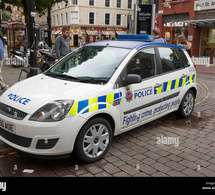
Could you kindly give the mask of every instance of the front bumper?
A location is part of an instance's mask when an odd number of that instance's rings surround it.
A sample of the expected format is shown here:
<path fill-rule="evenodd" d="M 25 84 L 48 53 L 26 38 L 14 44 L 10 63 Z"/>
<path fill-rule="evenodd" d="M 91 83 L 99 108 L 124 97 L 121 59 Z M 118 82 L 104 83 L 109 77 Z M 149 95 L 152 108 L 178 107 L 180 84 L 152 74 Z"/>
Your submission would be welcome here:
<path fill-rule="evenodd" d="M 14 124 L 16 129 L 15 133 L 10 132 L 0 127 L 0 139 L 7 144 L 12 147 L 24 153 L 27 153 L 32 156 L 39 157 L 63 156 L 69 154 L 73 151 L 75 140 L 82 126 L 86 121 L 86 119 L 77 116 L 73 117 L 67 117 L 61 121 L 57 122 L 41 122 L 29 121 L 30 115 L 26 116 L 23 120 L 16 120 L 0 114 L 0 118 L 5 121 Z"/>

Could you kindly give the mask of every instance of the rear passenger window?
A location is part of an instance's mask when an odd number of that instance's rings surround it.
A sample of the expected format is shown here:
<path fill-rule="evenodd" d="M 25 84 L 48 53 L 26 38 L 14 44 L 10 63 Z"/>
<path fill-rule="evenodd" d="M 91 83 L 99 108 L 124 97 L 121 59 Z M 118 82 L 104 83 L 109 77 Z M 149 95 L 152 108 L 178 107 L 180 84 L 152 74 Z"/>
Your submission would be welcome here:
<path fill-rule="evenodd" d="M 183 66 L 185 67 L 189 67 L 190 65 L 189 61 L 188 60 L 188 59 L 184 53 L 181 49 L 178 49 L 180 56 L 181 61 Z"/>
<path fill-rule="evenodd" d="M 154 48 L 147 48 L 145 49 L 144 49 L 139 52 L 132 58 L 127 67 L 127 74 L 137 74 L 141 76 L 142 78 L 143 79 L 151 77 L 157 75 L 156 64 L 156 57 Z"/>
<path fill-rule="evenodd" d="M 165 47 L 158 47 L 158 50 L 160 54 L 162 67 L 163 73 L 175 70 L 181 68 L 180 60 L 178 55 L 174 49 Z"/>

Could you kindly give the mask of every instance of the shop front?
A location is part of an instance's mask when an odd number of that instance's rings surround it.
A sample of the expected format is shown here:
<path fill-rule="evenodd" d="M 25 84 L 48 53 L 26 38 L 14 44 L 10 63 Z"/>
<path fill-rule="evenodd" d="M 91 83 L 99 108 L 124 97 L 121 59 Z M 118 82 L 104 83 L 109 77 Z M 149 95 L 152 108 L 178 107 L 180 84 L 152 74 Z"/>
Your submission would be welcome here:
<path fill-rule="evenodd" d="M 109 40 L 115 40 L 118 34 L 127 34 L 127 29 L 123 28 L 109 28 L 93 27 L 81 27 L 81 30 L 84 40 L 83 40 L 86 44 L 88 41 L 90 36 L 93 36 L 94 38 L 94 42 L 98 41 Z"/>
<path fill-rule="evenodd" d="M 167 43 L 173 44 L 177 44 L 176 39 L 178 36 L 183 34 L 187 40 L 188 38 L 188 34 L 189 30 L 188 29 L 188 25 L 187 21 L 189 20 L 189 13 L 185 13 L 187 14 L 183 14 L 169 15 L 163 16 L 163 37 L 166 39 Z"/>

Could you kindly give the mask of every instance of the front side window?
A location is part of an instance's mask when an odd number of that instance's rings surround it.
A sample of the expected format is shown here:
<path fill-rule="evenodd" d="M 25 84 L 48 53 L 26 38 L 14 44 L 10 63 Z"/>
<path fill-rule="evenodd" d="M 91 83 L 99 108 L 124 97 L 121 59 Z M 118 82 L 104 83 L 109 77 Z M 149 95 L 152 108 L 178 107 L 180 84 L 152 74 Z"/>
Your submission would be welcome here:
<path fill-rule="evenodd" d="M 181 68 L 181 66 L 180 62 L 179 57 L 175 50 L 171 48 L 163 47 L 158 47 L 158 50 L 160 54 L 161 62 L 163 73 L 176 70 L 177 69 Z"/>
<path fill-rule="evenodd" d="M 144 49 L 139 52 L 132 58 L 127 67 L 127 74 L 137 74 L 139 75 L 144 79 L 157 75 L 156 62 L 156 57 L 154 48 L 147 48 L 145 49 Z"/>
<path fill-rule="evenodd" d="M 86 81 L 92 82 L 96 80 L 108 81 L 112 75 L 121 63 L 122 61 L 127 55 L 131 50 L 122 48 L 105 47 L 91 46 L 85 46 L 73 52 L 65 58 L 60 61 L 47 72 L 46 73 L 47 75 L 67 79 L 74 79 L 81 82 Z"/>

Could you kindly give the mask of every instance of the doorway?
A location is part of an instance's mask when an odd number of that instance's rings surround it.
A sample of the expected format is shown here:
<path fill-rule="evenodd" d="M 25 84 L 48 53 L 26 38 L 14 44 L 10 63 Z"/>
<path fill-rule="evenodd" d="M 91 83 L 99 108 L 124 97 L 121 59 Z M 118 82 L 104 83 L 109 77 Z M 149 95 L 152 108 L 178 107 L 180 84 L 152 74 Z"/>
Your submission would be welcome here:
<path fill-rule="evenodd" d="M 74 35 L 73 39 L 74 37 L 74 41 L 73 45 L 76 47 L 78 47 L 78 35 Z"/>

